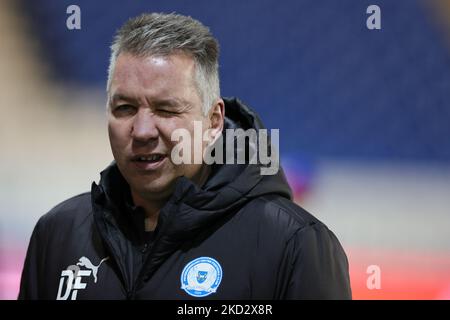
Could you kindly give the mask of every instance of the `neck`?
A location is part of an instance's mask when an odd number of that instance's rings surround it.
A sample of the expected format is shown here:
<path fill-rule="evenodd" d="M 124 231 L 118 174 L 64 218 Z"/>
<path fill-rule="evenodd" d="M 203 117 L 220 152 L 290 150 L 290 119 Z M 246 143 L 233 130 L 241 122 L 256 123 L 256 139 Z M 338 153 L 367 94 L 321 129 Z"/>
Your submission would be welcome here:
<path fill-rule="evenodd" d="M 204 164 L 197 174 L 193 177 L 190 179 L 201 188 L 206 182 L 211 172 L 211 166 Z"/>
<path fill-rule="evenodd" d="M 160 210 L 164 206 L 168 199 L 169 198 L 159 199 L 150 199 L 140 194 L 133 190 L 131 190 L 131 193 L 134 204 L 143 208 L 146 216 L 145 223 L 145 231 L 154 231 L 157 225 Z M 200 187 L 202 187 L 207 180 L 209 176 L 211 170 L 210 166 L 204 165 L 198 173 L 198 174 L 192 177 L 192 181 Z"/>
<path fill-rule="evenodd" d="M 157 222 L 159 215 L 160 209 L 163 207 L 167 200 L 157 200 L 153 199 L 151 200 L 147 199 L 138 193 L 132 190 L 131 193 L 133 201 L 135 205 L 143 208 L 146 216 L 145 221 L 145 231 L 152 231 L 156 228 Z"/>

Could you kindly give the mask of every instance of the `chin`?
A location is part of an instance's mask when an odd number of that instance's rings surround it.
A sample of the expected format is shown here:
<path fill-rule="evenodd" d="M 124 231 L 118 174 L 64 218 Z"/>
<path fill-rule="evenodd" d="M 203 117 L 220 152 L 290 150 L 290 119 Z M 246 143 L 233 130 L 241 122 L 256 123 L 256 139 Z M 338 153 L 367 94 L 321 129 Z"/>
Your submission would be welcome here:
<path fill-rule="evenodd" d="M 134 185 L 136 186 L 136 190 L 139 190 L 140 193 L 145 194 L 171 194 L 173 190 L 174 182 L 175 184 L 175 179 L 161 179 L 161 177 L 154 179 L 150 181 L 142 181 L 147 179 L 138 179 L 138 181 L 135 181 Z"/>

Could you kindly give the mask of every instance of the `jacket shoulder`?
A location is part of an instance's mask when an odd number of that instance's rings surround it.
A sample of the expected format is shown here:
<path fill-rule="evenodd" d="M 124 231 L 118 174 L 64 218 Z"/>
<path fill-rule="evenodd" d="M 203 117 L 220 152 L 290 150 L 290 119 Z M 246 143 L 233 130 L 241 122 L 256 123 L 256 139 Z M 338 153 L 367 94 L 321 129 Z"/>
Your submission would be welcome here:
<path fill-rule="evenodd" d="M 287 198 L 275 195 L 268 195 L 255 199 L 255 204 L 263 208 L 259 211 L 263 214 L 262 218 L 273 224 L 282 224 L 283 227 L 295 232 L 310 226 L 323 227 L 327 229 L 326 225 L 306 210 Z"/>
<path fill-rule="evenodd" d="M 323 223 L 307 211 L 288 199 L 274 195 L 260 197 L 257 201 L 264 209 L 258 211 L 263 214 L 259 225 L 264 226 L 261 233 L 268 239 L 260 239 L 264 243 L 263 247 L 265 251 L 271 250 L 272 256 L 277 256 L 277 252 L 283 252 L 282 256 L 278 256 L 278 261 L 284 261 L 275 273 L 283 275 L 280 287 L 285 289 L 280 291 L 279 297 L 283 299 L 351 299 L 351 291 L 348 268 L 348 260 L 344 250 L 334 233 Z M 265 263 L 262 260 L 259 264 Z"/>

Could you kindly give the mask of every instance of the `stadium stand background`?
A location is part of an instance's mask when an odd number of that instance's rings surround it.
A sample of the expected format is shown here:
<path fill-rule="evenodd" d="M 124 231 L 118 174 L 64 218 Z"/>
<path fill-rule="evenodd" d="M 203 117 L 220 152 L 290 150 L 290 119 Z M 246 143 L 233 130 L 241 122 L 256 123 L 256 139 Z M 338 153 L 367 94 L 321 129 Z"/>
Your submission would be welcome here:
<path fill-rule="evenodd" d="M 268 128 L 279 128 L 283 164 L 296 195 L 296 201 L 322 220 L 337 234 L 349 256 L 353 291 L 355 299 L 450 299 L 450 104 L 447 96 L 450 88 L 449 2 L 409 0 L 393 1 L 311 0 L 278 2 L 269 0 L 235 1 L 202 0 L 193 2 L 155 0 L 146 2 L 98 1 L 23 1 L 3 1 L 0 5 L 0 29 L 2 45 L 0 52 L 2 124 L 0 128 L 1 157 L 0 162 L 0 298 L 15 298 L 27 243 L 33 227 L 39 216 L 67 197 L 88 190 L 91 180 L 98 180 L 98 172 L 111 161 L 104 116 L 105 98 L 104 90 L 110 43 L 115 30 L 128 18 L 144 11 L 188 14 L 208 25 L 221 44 L 221 84 L 223 96 L 236 96 L 258 111 Z M 366 9 L 371 3 L 381 7 L 382 30 L 368 30 Z M 75 3 L 81 8 L 81 30 L 68 30 L 66 8 Z M 369 290 L 366 284 L 370 264 L 381 268 L 381 290 Z"/>

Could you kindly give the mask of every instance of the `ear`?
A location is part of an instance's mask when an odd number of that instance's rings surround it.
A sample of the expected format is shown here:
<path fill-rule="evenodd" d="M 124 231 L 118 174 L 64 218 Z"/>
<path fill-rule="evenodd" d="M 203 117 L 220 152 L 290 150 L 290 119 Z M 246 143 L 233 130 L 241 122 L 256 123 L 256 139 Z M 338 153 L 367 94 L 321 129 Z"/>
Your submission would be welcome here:
<path fill-rule="evenodd" d="M 209 128 L 211 142 L 217 139 L 222 131 L 224 126 L 225 109 L 225 105 L 223 100 L 222 99 L 218 99 L 208 112 Z"/>

